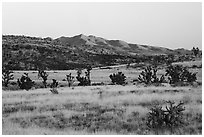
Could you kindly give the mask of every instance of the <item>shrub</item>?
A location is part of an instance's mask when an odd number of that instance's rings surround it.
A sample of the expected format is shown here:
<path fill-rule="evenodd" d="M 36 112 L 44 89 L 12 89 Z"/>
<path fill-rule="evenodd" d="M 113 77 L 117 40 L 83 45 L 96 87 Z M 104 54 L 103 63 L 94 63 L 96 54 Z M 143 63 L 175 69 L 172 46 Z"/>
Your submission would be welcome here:
<path fill-rule="evenodd" d="M 197 80 L 196 75 L 196 73 L 192 73 L 187 70 L 187 67 L 184 67 L 180 65 L 174 65 L 176 66 L 171 65 L 169 66 L 168 66 L 166 70 L 166 74 L 164 75 L 168 76 L 169 82 L 170 84 L 174 84 L 180 82 L 193 82 Z"/>
<path fill-rule="evenodd" d="M 77 85 L 82 86 L 86 86 L 91 85 L 90 74 L 90 72 L 92 69 L 89 65 L 86 69 L 85 76 L 81 76 L 82 72 L 80 68 L 77 72 L 76 80 L 77 79 L 80 83 Z"/>
<path fill-rule="evenodd" d="M 197 47 L 196 49 L 194 46 L 192 50 L 191 50 L 195 56 L 199 55 L 199 48 Z"/>
<path fill-rule="evenodd" d="M 13 74 L 12 75 L 13 71 L 11 71 L 4 67 L 2 70 L 2 82 L 3 86 L 8 87 L 9 81 L 14 79 Z"/>
<path fill-rule="evenodd" d="M 196 65 L 192 65 L 192 68 L 198 68 L 200 67 Z"/>
<path fill-rule="evenodd" d="M 167 104 L 170 104 L 166 106 L 164 110 L 162 107 L 163 106 L 155 106 L 150 109 L 151 110 L 148 114 L 147 121 L 147 126 L 154 131 L 158 133 L 158 131 L 170 130 L 171 134 L 176 128 L 178 128 L 184 125 L 185 123 L 184 124 L 183 111 L 186 109 L 183 106 L 184 103 L 181 102 L 176 105 L 175 106 L 175 102 L 171 101 L 167 101 Z"/>
<path fill-rule="evenodd" d="M 74 82 L 74 78 L 75 77 L 71 76 L 71 72 L 69 75 L 66 75 L 67 79 L 66 77 L 68 84 L 69 88 Z"/>
<path fill-rule="evenodd" d="M 138 78 L 139 82 L 147 84 L 154 83 L 160 83 L 165 82 L 165 79 L 163 74 L 160 78 L 160 79 L 157 77 L 156 72 L 157 74 L 157 69 L 155 68 L 151 68 L 153 67 L 149 66 L 147 67 L 146 67 L 144 71 L 142 71 Z"/>
<path fill-rule="evenodd" d="M 121 72 L 116 73 L 118 74 L 112 74 L 109 76 L 113 84 L 116 84 L 121 85 L 125 84 L 126 76 Z"/>
<path fill-rule="evenodd" d="M 43 84 L 45 88 L 47 87 L 47 83 L 46 80 L 47 82 L 48 73 L 47 73 L 43 70 L 38 70 L 38 79 L 40 76 L 43 80 Z"/>
<path fill-rule="evenodd" d="M 50 86 L 51 89 L 49 90 L 54 94 L 58 94 L 58 90 L 57 89 L 58 84 L 57 80 L 53 79 L 51 80 L 53 80 Z"/>
<path fill-rule="evenodd" d="M 22 75 L 21 79 L 20 77 L 20 81 L 18 78 L 17 82 L 20 88 L 20 89 L 24 89 L 28 90 L 31 89 L 34 84 L 34 82 L 29 78 L 28 73 L 24 73 L 24 75 Z"/>
<path fill-rule="evenodd" d="M 175 59 L 175 55 L 171 54 L 169 55 L 168 55 L 166 59 L 166 63 L 167 65 L 171 65 L 174 61 Z"/>

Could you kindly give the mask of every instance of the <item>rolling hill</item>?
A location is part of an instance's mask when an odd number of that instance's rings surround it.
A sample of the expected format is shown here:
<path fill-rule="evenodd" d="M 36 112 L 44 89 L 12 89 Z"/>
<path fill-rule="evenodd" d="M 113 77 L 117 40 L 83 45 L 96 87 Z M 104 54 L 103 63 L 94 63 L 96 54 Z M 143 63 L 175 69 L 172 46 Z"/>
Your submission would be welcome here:
<path fill-rule="evenodd" d="M 120 40 L 109 40 L 91 35 L 88 36 L 81 34 L 73 37 L 61 37 L 54 40 L 55 41 L 56 41 L 61 45 L 67 46 L 78 47 L 81 49 L 85 50 L 85 51 L 99 54 L 103 53 L 104 54 L 112 54 L 131 55 L 143 55 L 141 54 L 147 55 L 151 55 L 170 54 L 175 54 L 175 51 L 173 50 L 161 47 L 157 47 L 145 45 L 134 44 L 128 43 L 124 41 Z"/>
<path fill-rule="evenodd" d="M 167 48 L 136 44 L 132 44 L 121 40 L 109 40 L 91 35 L 87 36 L 82 34 L 71 37 L 60 37 L 56 39 L 53 39 L 49 37 L 45 38 L 33 37 L 26 36 L 4 35 L 2 37 L 2 56 L 3 66 L 7 65 L 11 67 L 11 69 L 18 70 L 35 70 L 40 68 L 45 69 L 59 70 L 64 69 L 72 69 L 84 67 L 88 65 L 95 66 L 116 65 L 126 63 L 132 61 L 137 60 L 139 56 L 169 55 L 170 54 L 188 54 L 192 53 L 188 50 L 182 49 L 172 50 Z"/>

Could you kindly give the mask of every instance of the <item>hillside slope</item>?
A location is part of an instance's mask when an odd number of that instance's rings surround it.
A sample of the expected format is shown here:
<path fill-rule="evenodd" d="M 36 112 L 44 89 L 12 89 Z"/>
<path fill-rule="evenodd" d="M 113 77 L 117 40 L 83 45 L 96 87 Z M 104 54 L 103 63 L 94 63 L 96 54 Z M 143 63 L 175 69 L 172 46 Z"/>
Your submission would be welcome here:
<path fill-rule="evenodd" d="M 61 37 L 54 40 L 62 45 L 68 46 L 77 47 L 84 50 L 89 52 L 101 54 L 101 53 L 106 54 L 112 54 L 131 55 L 151 55 L 170 54 L 175 54 L 175 51 L 167 48 L 150 46 L 146 45 L 134 44 L 128 43 L 124 41 L 120 40 L 109 40 L 91 35 L 88 36 L 82 34 L 72 37 Z"/>
<path fill-rule="evenodd" d="M 2 37 L 2 54 L 3 66 L 8 65 L 14 70 L 35 70 L 40 68 L 45 69 L 49 69 L 56 70 L 82 68 L 88 65 L 94 66 L 98 66 L 115 65 L 126 63 L 130 61 L 138 60 L 138 56 L 142 56 L 159 55 L 178 54 L 182 53 L 186 54 L 191 52 L 185 49 L 173 50 L 169 49 L 160 47 L 146 46 L 148 45 L 131 44 L 121 40 L 109 40 L 91 35 L 87 36 L 82 34 L 71 37 L 61 37 L 56 39 L 48 38 L 50 37 L 45 38 L 33 37 L 26 36 L 4 35 Z"/>

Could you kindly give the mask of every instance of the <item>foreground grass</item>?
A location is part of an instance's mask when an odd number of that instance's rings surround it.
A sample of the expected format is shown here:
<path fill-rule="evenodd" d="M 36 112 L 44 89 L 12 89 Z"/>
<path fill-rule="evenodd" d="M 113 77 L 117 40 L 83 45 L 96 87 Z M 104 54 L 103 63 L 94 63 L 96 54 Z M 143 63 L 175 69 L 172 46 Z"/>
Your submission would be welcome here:
<path fill-rule="evenodd" d="M 168 131 L 158 133 L 161 134 L 202 134 L 202 91 L 201 87 L 171 87 L 168 85 L 161 87 L 147 86 L 149 87 L 130 85 L 124 86 L 108 85 L 106 86 L 100 86 L 78 87 L 72 88 L 62 87 L 58 89 L 59 94 L 55 95 L 50 92 L 49 89 L 39 89 L 27 91 L 3 91 L 2 96 L 2 117 L 3 125 L 2 123 L 3 134 L 155 134 L 155 132 L 146 126 L 146 121 L 147 115 L 151 107 L 158 104 L 165 106 L 165 101 L 172 100 L 176 102 L 183 101 L 186 109 L 184 114 L 184 118 L 186 122 L 185 126 L 177 129 L 173 133 Z"/>

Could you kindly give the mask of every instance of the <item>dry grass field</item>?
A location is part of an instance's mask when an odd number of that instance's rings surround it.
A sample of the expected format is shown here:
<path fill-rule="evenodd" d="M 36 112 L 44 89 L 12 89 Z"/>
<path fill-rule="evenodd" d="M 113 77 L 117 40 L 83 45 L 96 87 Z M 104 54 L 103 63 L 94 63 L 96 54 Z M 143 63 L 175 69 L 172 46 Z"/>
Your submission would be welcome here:
<path fill-rule="evenodd" d="M 20 90 L 8 90 L 3 89 L 2 94 L 2 131 L 4 135 L 11 134 L 39 134 L 43 135 L 52 134 L 106 134 L 156 134 L 155 132 L 147 127 L 146 123 L 148 112 L 150 112 L 150 108 L 156 105 L 166 106 L 166 101 L 171 100 L 177 103 L 181 101 L 184 102 L 185 109 L 183 118 L 185 122 L 185 126 L 176 129 L 174 132 L 166 131 L 158 134 L 202 134 L 202 87 L 200 84 L 194 85 L 173 87 L 168 84 L 164 84 L 160 86 L 146 86 L 142 84 L 134 84 L 133 80 L 137 78 L 142 69 L 130 68 L 120 67 L 122 68 L 104 69 L 93 69 L 91 72 L 91 77 L 92 83 L 98 83 L 102 82 L 106 85 L 92 86 L 77 86 L 77 81 L 73 87 L 64 87 L 68 84 L 62 79 L 66 79 L 65 75 L 71 72 L 73 76 L 76 76 L 76 71 L 49 71 L 48 79 L 51 80 L 53 78 L 57 79 L 61 85 L 58 89 L 59 94 L 52 94 L 49 88 L 43 89 L 43 88 L 28 90 L 30 91 Z M 128 84 L 124 86 L 116 85 L 107 85 L 111 83 L 109 75 L 118 71 L 122 71 L 127 77 Z M 197 81 L 202 84 L 202 68 L 190 68 L 190 71 L 197 72 Z M 30 70 L 29 75 L 31 79 L 40 82 L 42 81 L 37 78 L 37 72 L 31 71 Z M 19 71 L 14 73 L 15 80 L 24 73 Z M 192 66 L 195 63 L 201 65 L 202 61 L 198 61 L 194 62 L 190 62 Z M 159 75 L 166 73 L 162 68 L 158 72 Z M 183 65 L 190 64 L 184 62 Z"/>

